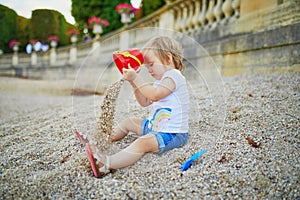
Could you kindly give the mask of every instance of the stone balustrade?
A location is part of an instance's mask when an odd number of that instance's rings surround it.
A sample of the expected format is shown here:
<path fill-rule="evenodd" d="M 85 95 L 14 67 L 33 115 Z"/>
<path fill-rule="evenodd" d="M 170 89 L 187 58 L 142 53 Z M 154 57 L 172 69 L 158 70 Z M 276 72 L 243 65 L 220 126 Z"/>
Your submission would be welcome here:
<path fill-rule="evenodd" d="M 211 0 L 187 0 L 185 1 L 179 0 L 177 1 L 168 1 L 166 6 L 151 15 L 144 18 L 126 27 L 116 31 L 106 36 L 100 38 L 101 48 L 102 53 L 110 53 L 117 50 L 137 46 L 141 46 L 151 36 L 147 30 L 143 30 L 138 28 L 151 27 L 155 27 L 172 29 L 176 31 L 187 33 L 193 33 L 205 28 L 209 28 L 215 26 L 223 21 L 227 20 L 231 17 L 238 17 L 240 0 L 217 0 L 219 1 Z M 37 53 L 37 61 L 32 61 L 31 55 L 19 54 L 19 65 L 36 65 L 46 65 L 49 63 L 54 63 L 50 65 L 56 65 L 71 64 L 75 62 L 74 60 L 70 62 L 70 53 L 72 46 L 56 49 L 56 56 L 52 62 L 51 59 L 50 52 L 42 53 L 41 52 Z M 77 54 L 76 58 L 84 57 L 89 54 L 92 48 L 92 43 L 83 43 L 77 45 Z M 5 55 L 1 57 L 0 66 L 7 66 L 11 64 L 11 59 L 12 55 Z M 121 41 L 122 31 L 129 29 L 133 29 L 136 28 L 137 30 L 133 31 L 131 35 Z"/>
<path fill-rule="evenodd" d="M 113 52 L 118 50 L 122 50 L 133 47 L 142 47 L 156 32 L 149 31 L 146 27 L 157 27 L 163 31 L 165 29 L 183 33 L 193 38 L 198 42 L 204 45 L 220 67 L 228 66 L 227 58 L 232 57 L 233 51 L 237 54 L 241 52 L 256 51 L 259 47 L 263 50 L 267 46 L 253 47 L 248 44 L 246 46 L 238 46 L 237 49 L 244 49 L 240 51 L 236 51 L 231 48 L 238 42 L 243 43 L 243 37 L 249 36 L 253 32 L 261 32 L 269 30 L 271 26 L 273 30 L 291 24 L 297 27 L 300 20 L 297 14 L 300 10 L 293 0 L 286 0 L 282 1 L 274 0 L 266 1 L 252 0 L 166 0 L 166 5 L 155 12 L 131 24 L 125 26 L 120 29 L 108 34 L 102 36 L 98 39 L 88 43 L 83 43 L 55 49 L 56 56 L 53 62 L 50 51 L 44 53 L 38 52 L 35 64 L 31 55 L 23 54 L 18 54 L 19 57 L 17 66 L 22 67 L 26 66 L 35 67 L 67 66 L 80 65 L 81 61 L 93 52 L 96 58 L 100 58 L 95 61 L 97 65 L 107 65 Z M 1 55 L 0 60 L 0 68 L 8 68 L 12 66 L 12 55 Z M 272 21 L 276 20 L 276 24 L 268 25 Z M 271 48 L 279 46 L 275 44 L 267 48 Z M 228 41 L 228 38 L 233 38 L 236 37 L 233 41 Z M 281 18 L 285 18 L 285 22 L 280 21 Z M 266 37 L 258 34 L 257 37 Z M 297 39 L 293 43 L 298 44 Z M 292 32 L 290 37 L 294 37 Z M 230 66 L 233 62 L 230 60 Z M 288 39 L 285 43 L 289 43 Z"/>

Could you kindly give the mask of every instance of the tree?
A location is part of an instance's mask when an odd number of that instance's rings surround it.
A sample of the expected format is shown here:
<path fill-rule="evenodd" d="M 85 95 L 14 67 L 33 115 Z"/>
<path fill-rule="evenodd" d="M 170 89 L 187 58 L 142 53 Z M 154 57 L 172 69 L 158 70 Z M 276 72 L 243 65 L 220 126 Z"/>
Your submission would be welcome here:
<path fill-rule="evenodd" d="M 118 0 L 101 0 L 103 1 L 95 0 L 88 1 L 78 0 L 72 0 L 72 8 L 71 13 L 79 27 L 79 29 L 84 30 L 82 29 L 87 28 L 87 23 L 89 18 L 93 16 L 99 17 L 108 20 L 108 21 L 110 25 L 104 29 L 104 33 L 111 32 L 109 31 L 115 30 L 121 27 L 122 25 L 119 19 L 118 13 L 115 10 L 116 5 L 117 5 L 121 2 Z"/>
<path fill-rule="evenodd" d="M 94 16 L 102 18 L 107 19 L 110 25 L 104 29 L 104 34 L 116 30 L 124 25 L 120 22 L 120 16 L 116 10 L 116 6 L 120 3 L 130 3 L 130 0 L 122 0 L 124 1 L 116 0 L 92 0 L 88 1 L 80 0 L 72 0 L 72 8 L 71 12 L 80 29 L 82 30 L 87 27 L 87 22 L 89 17 Z M 164 0 L 143 0 L 143 12 L 144 16 L 150 14 L 164 5 Z"/>
<path fill-rule="evenodd" d="M 7 7 L 0 4 L 0 25 L 1 29 L 0 34 L 0 48 L 4 53 L 8 53 L 13 51 L 9 48 L 9 42 L 14 39 L 20 42 L 19 51 L 25 51 L 25 47 L 30 39 L 37 39 L 45 43 L 47 42 L 47 38 L 51 35 L 55 35 L 59 36 L 60 40 L 60 46 L 69 45 L 69 39 L 66 35 L 66 31 L 70 29 L 74 29 L 76 27 L 74 25 L 67 23 L 63 15 L 57 11 L 53 10 L 43 9 L 37 9 L 32 12 L 32 18 L 30 19 L 20 16 L 13 10 Z"/>
<path fill-rule="evenodd" d="M 1 5 L 0 6 L 0 25 L 1 29 L 0 34 L 0 49 L 3 50 L 4 53 L 11 52 L 13 51 L 9 48 L 9 42 L 14 39 L 18 39 L 15 37 L 17 36 L 16 32 L 17 22 L 17 13 L 13 10 L 5 6 Z"/>
<path fill-rule="evenodd" d="M 30 20 L 26 18 L 21 16 L 17 16 L 17 20 L 16 35 L 17 40 L 20 42 L 20 51 L 24 51 L 28 41 L 29 41 L 29 33 L 30 31 L 29 26 Z"/>
<path fill-rule="evenodd" d="M 120 20 L 120 16 L 117 12 L 116 10 L 116 6 L 120 3 L 120 0 L 104 0 L 104 7 L 102 11 L 102 14 L 103 18 L 107 18 L 109 21 L 111 26 L 107 27 L 106 32 L 110 32 L 115 30 L 121 28 L 123 25 Z M 124 3 L 129 3 L 129 0 L 128 1 L 124 1 Z"/>
<path fill-rule="evenodd" d="M 47 41 L 48 36 L 53 35 L 57 35 L 60 39 L 60 45 L 64 45 L 68 44 L 68 39 L 66 35 L 66 21 L 63 15 L 57 11 L 53 10 L 43 9 L 38 9 L 33 11 L 32 12 L 32 17 L 30 23 L 30 38 L 39 40 L 44 43 L 48 42 Z"/>
<path fill-rule="evenodd" d="M 146 16 L 152 13 L 162 7 L 165 3 L 165 1 L 163 0 L 143 0 L 142 6 L 143 16 Z"/>

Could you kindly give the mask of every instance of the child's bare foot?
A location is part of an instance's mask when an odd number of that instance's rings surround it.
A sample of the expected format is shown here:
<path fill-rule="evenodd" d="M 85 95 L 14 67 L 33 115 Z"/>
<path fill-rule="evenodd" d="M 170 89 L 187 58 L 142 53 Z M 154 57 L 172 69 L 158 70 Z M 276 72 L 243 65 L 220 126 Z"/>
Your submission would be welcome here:
<path fill-rule="evenodd" d="M 109 167 L 109 157 L 102 153 L 95 145 L 95 144 L 90 143 L 86 143 L 86 145 L 85 147 L 88 157 L 90 163 L 95 177 L 98 178 L 103 176 L 110 172 Z"/>
<path fill-rule="evenodd" d="M 115 135 L 111 135 L 109 138 L 110 142 L 113 142 L 118 141 L 117 137 Z M 120 139 L 119 138 L 119 140 L 120 140 Z"/>
<path fill-rule="evenodd" d="M 109 138 L 110 142 L 113 142 L 118 141 L 124 138 L 127 134 L 123 132 L 119 132 L 121 133 L 115 133 L 115 134 L 110 136 Z"/>

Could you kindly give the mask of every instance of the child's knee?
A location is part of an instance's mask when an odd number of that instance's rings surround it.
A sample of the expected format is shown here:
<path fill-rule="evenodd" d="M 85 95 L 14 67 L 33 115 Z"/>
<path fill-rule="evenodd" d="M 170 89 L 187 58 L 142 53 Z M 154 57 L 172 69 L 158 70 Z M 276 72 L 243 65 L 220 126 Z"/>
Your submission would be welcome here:
<path fill-rule="evenodd" d="M 126 118 L 126 119 L 122 121 L 121 126 L 122 128 L 127 130 L 128 131 L 129 130 L 132 125 L 133 127 L 133 122 L 132 118 Z"/>
<path fill-rule="evenodd" d="M 130 132 L 129 131 L 133 132 L 137 134 L 140 134 L 142 120 L 138 118 L 131 117 L 129 118 L 128 118 L 123 121 L 122 120 L 121 126 L 123 130 L 126 130 L 126 132 Z"/>
<path fill-rule="evenodd" d="M 143 152 L 158 152 L 158 143 L 156 138 L 155 135 L 151 134 L 150 134 L 140 137 L 134 142 L 137 147 Z"/>

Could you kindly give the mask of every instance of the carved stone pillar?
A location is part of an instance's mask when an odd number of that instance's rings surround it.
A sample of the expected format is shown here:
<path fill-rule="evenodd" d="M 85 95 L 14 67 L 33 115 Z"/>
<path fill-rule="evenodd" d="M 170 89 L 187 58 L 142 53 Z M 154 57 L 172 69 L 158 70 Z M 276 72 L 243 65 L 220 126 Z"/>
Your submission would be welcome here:
<path fill-rule="evenodd" d="M 193 1 L 188 1 L 187 6 L 189 12 L 188 13 L 188 17 L 186 23 L 186 28 L 188 31 L 192 31 L 193 27 L 193 23 L 192 21 L 194 13 L 195 15 L 194 10 L 194 5 Z"/>
<path fill-rule="evenodd" d="M 232 0 L 226 0 L 223 5 L 222 8 L 223 11 L 225 15 L 226 20 L 228 20 L 231 16 L 233 11 L 232 6 Z"/>
<path fill-rule="evenodd" d="M 50 44 L 51 48 L 50 51 L 50 55 L 49 59 L 50 58 L 49 62 L 50 66 L 51 66 L 55 65 L 57 57 L 56 49 L 57 43 L 56 41 L 51 41 Z"/>
<path fill-rule="evenodd" d="M 18 57 L 18 53 L 19 47 L 16 43 L 13 47 L 13 51 L 14 51 L 12 58 L 12 66 L 14 66 L 14 67 L 18 65 L 18 61 L 19 61 Z"/>
<path fill-rule="evenodd" d="M 234 15 L 237 19 L 240 15 L 240 6 L 241 0 L 233 0 L 232 5 L 232 7 L 234 11 Z"/>
<path fill-rule="evenodd" d="M 206 14 L 206 18 L 208 21 L 208 22 L 210 26 L 213 22 L 215 18 L 213 11 L 214 9 L 215 0 L 210 0 L 209 2 L 208 9 Z"/>
<path fill-rule="evenodd" d="M 178 5 L 175 9 L 176 15 L 176 19 L 174 24 L 174 28 L 176 31 L 180 31 L 180 25 L 182 13 L 181 7 L 179 6 Z"/>
<path fill-rule="evenodd" d="M 206 24 L 206 20 L 207 6 L 207 2 L 206 0 L 202 0 L 202 4 L 201 8 L 202 6 L 201 12 L 199 17 L 201 24 L 201 26 L 204 26 Z"/>
<path fill-rule="evenodd" d="M 36 66 L 37 64 L 37 55 L 36 51 L 33 51 L 31 55 L 31 64 L 32 66 Z"/>
<path fill-rule="evenodd" d="M 69 54 L 69 64 L 74 64 L 76 62 L 77 58 L 77 50 L 76 46 L 71 46 Z"/>
<path fill-rule="evenodd" d="M 195 5 L 195 11 L 192 19 L 192 23 L 195 29 L 197 29 L 201 23 L 200 18 L 200 11 L 201 7 L 200 4 L 200 0 L 195 0 L 194 7 Z"/>
<path fill-rule="evenodd" d="M 166 12 L 162 13 L 160 19 L 156 20 L 154 20 L 154 26 L 158 21 L 158 27 L 165 29 L 173 29 L 175 25 L 174 24 L 174 10 L 171 9 Z"/>
<path fill-rule="evenodd" d="M 181 6 L 183 10 L 181 23 L 180 24 L 180 31 L 184 32 L 186 29 L 187 14 L 188 9 L 187 11 L 187 5 L 183 3 L 182 2 Z"/>
<path fill-rule="evenodd" d="M 222 16 L 223 13 L 222 12 L 222 6 L 223 0 L 217 0 L 217 3 L 215 7 L 214 8 L 214 15 L 216 19 L 216 21 L 218 24 L 221 20 Z"/>

